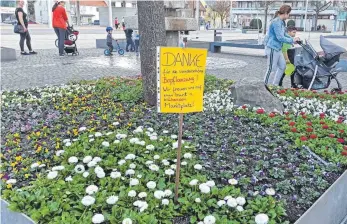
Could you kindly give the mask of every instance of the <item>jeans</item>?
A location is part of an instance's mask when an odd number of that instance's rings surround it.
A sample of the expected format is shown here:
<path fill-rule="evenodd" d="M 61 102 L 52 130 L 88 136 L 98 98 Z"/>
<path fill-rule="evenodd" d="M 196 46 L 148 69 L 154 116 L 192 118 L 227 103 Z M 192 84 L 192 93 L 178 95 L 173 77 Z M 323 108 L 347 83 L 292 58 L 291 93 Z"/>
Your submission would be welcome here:
<path fill-rule="evenodd" d="M 139 40 L 135 40 L 135 52 L 139 52 Z"/>
<path fill-rule="evenodd" d="M 127 53 L 129 51 L 128 48 L 130 44 L 131 49 L 130 47 L 130 51 L 134 51 L 134 43 L 132 39 L 131 38 L 127 38 L 126 41 L 127 41 L 126 48 Z"/>
<path fill-rule="evenodd" d="M 279 85 L 281 79 L 286 67 L 286 64 L 282 51 L 277 51 L 271 48 L 267 47 L 266 50 L 267 60 L 267 64 L 268 68 L 265 74 L 264 81 L 266 86 L 267 85 L 269 84 L 269 80 L 272 72 L 275 72 L 275 74 L 272 85 Z"/>
<path fill-rule="evenodd" d="M 107 43 L 107 45 L 111 54 L 112 54 L 114 48 L 112 44 L 113 43 Z"/>
<path fill-rule="evenodd" d="M 24 33 L 20 33 L 20 41 L 19 43 L 21 51 L 24 52 L 24 40 L 26 40 L 26 44 L 30 52 L 31 50 L 32 52 L 31 42 L 31 38 L 29 32 L 30 31 L 28 31 Z"/>
<path fill-rule="evenodd" d="M 58 42 L 59 54 L 62 55 L 64 54 L 64 44 L 66 32 L 66 30 L 61 28 L 54 28 L 54 30 L 58 38 Z"/>
<path fill-rule="evenodd" d="M 287 52 L 288 58 L 291 64 L 294 64 L 295 50 L 296 49 L 289 49 Z M 294 81 L 294 76 L 293 73 L 290 77 L 291 81 L 291 87 L 296 87 Z M 283 84 L 283 81 L 286 75 L 285 74 L 284 72 L 279 83 L 279 87 L 280 85 L 282 88 Z"/>

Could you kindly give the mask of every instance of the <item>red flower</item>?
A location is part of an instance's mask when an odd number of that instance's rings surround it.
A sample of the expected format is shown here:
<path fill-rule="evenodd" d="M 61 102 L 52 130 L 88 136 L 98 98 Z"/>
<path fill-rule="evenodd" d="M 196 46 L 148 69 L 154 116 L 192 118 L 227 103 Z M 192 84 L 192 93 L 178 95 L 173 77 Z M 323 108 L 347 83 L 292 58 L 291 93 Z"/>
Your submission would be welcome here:
<path fill-rule="evenodd" d="M 328 129 L 330 127 L 327 125 L 323 125 L 322 128 L 324 129 Z"/>
<path fill-rule="evenodd" d="M 311 128 L 307 128 L 306 131 L 309 132 L 313 132 L 313 129 Z"/>
<path fill-rule="evenodd" d="M 305 115 L 305 112 L 300 112 L 300 115 Z"/>
<path fill-rule="evenodd" d="M 243 105 L 242 108 L 245 109 L 248 107 L 245 105 Z"/>
<path fill-rule="evenodd" d="M 339 130 L 340 133 L 344 133 L 344 130 Z"/>
<path fill-rule="evenodd" d="M 285 115 L 289 115 L 289 112 L 284 112 Z"/>
<path fill-rule="evenodd" d="M 292 119 L 289 117 L 284 118 L 289 121 L 290 120 Z"/>
<path fill-rule="evenodd" d="M 326 123 L 324 121 L 320 121 L 320 125 L 321 123 L 322 125 Z"/>
<path fill-rule="evenodd" d="M 347 151 L 342 151 L 341 154 L 343 156 L 347 156 Z"/>
<path fill-rule="evenodd" d="M 291 131 L 295 133 L 297 132 L 297 129 L 295 128 L 291 128 Z"/>
<path fill-rule="evenodd" d="M 312 122 L 307 122 L 306 125 L 308 126 L 312 126 Z"/>
<path fill-rule="evenodd" d="M 315 134 L 311 134 L 310 137 L 312 139 L 316 139 L 317 137 L 317 135 Z"/>
<path fill-rule="evenodd" d="M 331 138 L 334 138 L 336 136 L 333 134 L 329 134 L 330 139 Z"/>
<path fill-rule="evenodd" d="M 344 139 L 340 138 L 338 138 L 337 141 L 342 144 L 344 143 Z"/>
<path fill-rule="evenodd" d="M 320 118 L 324 118 L 325 117 L 325 113 L 320 113 Z"/>
<path fill-rule="evenodd" d="M 295 122 L 291 121 L 293 122 L 289 122 L 289 126 L 294 126 L 295 124 Z"/>
<path fill-rule="evenodd" d="M 302 115 L 302 118 L 305 119 L 308 117 L 306 115 Z"/>
<path fill-rule="evenodd" d="M 343 149 L 344 147 L 344 151 L 345 149 L 347 152 L 347 145 L 344 145 Z"/>
<path fill-rule="evenodd" d="M 256 113 L 259 114 L 264 114 L 265 113 L 264 109 L 257 109 Z"/>
<path fill-rule="evenodd" d="M 270 113 L 269 116 L 270 117 L 272 118 L 276 116 L 274 113 Z"/>
<path fill-rule="evenodd" d="M 300 139 L 302 141 L 307 141 L 308 140 L 306 136 L 301 136 Z"/>
<path fill-rule="evenodd" d="M 341 124 L 343 122 L 340 118 L 338 121 L 337 119 L 337 123 Z"/>

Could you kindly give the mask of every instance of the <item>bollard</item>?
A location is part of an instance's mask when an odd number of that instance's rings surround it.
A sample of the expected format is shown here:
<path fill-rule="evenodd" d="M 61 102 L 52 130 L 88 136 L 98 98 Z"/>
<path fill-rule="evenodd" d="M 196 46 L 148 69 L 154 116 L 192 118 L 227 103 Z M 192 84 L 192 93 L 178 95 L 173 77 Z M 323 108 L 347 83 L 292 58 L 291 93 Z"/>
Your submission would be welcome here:
<path fill-rule="evenodd" d="M 217 32 L 217 30 L 214 30 L 214 42 L 221 42 L 222 41 L 222 37 L 220 36 L 216 36 L 218 35 L 222 35 L 222 32 Z"/>

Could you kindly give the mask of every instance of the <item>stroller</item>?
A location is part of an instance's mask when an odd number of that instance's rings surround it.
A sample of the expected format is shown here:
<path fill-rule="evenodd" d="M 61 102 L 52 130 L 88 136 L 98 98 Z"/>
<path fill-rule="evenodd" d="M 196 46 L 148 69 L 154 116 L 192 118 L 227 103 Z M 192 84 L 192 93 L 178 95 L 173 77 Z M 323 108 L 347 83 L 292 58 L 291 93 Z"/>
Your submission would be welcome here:
<path fill-rule="evenodd" d="M 332 88 L 332 92 L 340 92 L 342 89 L 341 83 L 337 80 L 337 74 L 341 71 L 335 67 L 339 63 L 340 55 L 346 52 L 347 50 L 327 40 L 322 36 L 320 36 L 320 43 L 322 50 L 323 48 L 324 55 L 319 57 L 319 55 L 308 41 L 306 41 L 306 44 L 299 42 L 297 43 L 303 48 L 298 48 L 296 51 L 294 60 L 295 70 L 292 75 L 294 76 L 292 85 L 300 88 L 317 90 L 321 89 L 325 89 L 329 87 L 332 79 L 336 81 L 338 87 L 333 89 Z"/>
<path fill-rule="evenodd" d="M 66 53 L 66 54 L 79 55 L 79 54 L 76 43 L 77 39 L 78 39 L 79 31 L 75 30 L 74 29 L 72 25 L 70 26 L 68 26 L 66 32 L 64 43 L 64 50 Z M 57 38 L 55 42 L 56 47 L 58 47 L 58 44 L 59 42 Z"/>

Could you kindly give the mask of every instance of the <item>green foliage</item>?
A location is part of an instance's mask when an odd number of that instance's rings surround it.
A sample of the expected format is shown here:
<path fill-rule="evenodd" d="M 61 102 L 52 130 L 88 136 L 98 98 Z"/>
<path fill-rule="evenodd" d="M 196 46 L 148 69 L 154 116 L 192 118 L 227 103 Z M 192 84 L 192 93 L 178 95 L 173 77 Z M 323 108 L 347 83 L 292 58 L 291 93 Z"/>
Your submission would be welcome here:
<path fill-rule="evenodd" d="M 234 82 L 234 81 L 226 79 L 220 79 L 212 75 L 206 75 L 205 78 L 205 93 L 211 92 L 214 90 L 221 90 L 228 89 Z"/>
<path fill-rule="evenodd" d="M 294 20 L 289 20 L 287 23 L 287 27 L 291 26 L 295 27 L 295 25 L 296 25 Z"/>
<path fill-rule="evenodd" d="M 259 19 L 253 19 L 250 21 L 250 25 L 251 29 L 259 29 L 257 28 L 262 29 L 262 21 Z"/>

